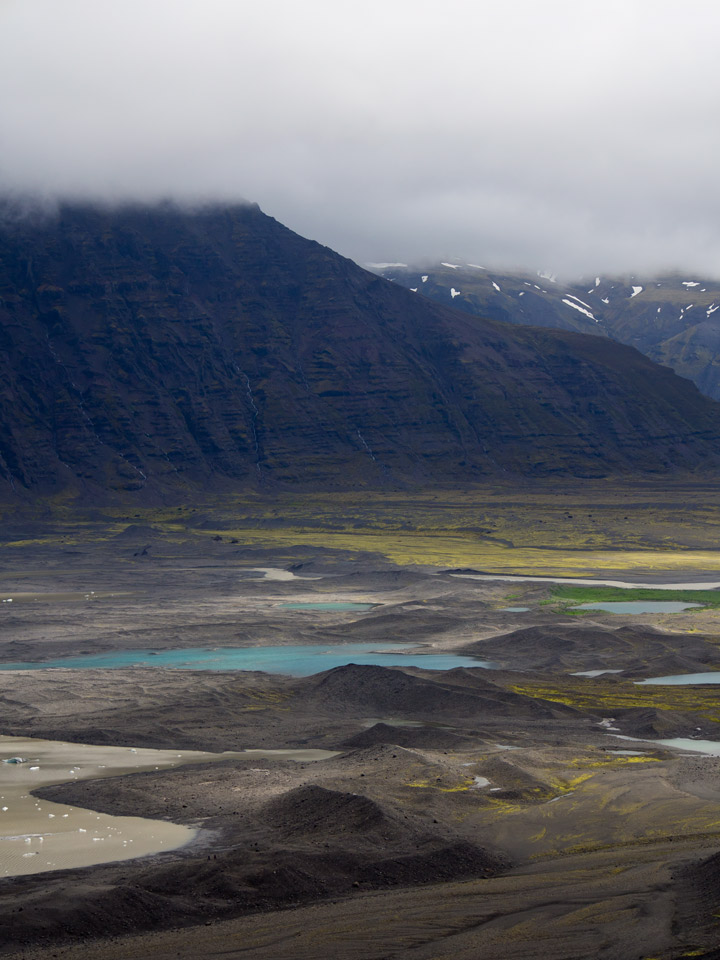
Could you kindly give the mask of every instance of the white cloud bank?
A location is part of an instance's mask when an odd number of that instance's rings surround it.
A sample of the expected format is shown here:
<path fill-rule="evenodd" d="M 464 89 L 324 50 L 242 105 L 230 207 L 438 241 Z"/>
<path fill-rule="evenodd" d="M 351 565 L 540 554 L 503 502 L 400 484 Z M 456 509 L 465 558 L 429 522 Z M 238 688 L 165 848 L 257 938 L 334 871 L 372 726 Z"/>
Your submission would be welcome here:
<path fill-rule="evenodd" d="M 720 274 L 720 190 L 716 169 L 720 138 L 717 110 L 720 70 L 716 47 L 720 8 L 704 0 L 646 2 L 642 0 L 506 0 L 504 4 L 463 0 L 367 0 L 362 4 L 331 0 L 111 0 L 4 0 L 0 5 L 0 189 L 102 197 L 250 199 L 291 227 L 363 262 L 459 257 L 476 262 L 578 271 L 641 270 L 675 266 Z"/>

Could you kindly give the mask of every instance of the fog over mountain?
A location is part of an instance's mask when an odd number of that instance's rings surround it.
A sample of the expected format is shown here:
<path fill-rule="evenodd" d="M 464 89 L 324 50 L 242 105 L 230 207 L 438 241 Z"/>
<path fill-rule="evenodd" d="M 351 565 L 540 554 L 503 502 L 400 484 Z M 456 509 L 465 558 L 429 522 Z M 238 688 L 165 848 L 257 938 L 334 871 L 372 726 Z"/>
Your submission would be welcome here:
<path fill-rule="evenodd" d="M 654 271 L 677 266 L 720 276 L 719 199 L 715 167 L 720 131 L 714 120 L 720 67 L 715 48 L 720 9 L 705 0 L 653 3 L 509 0 L 506 4 L 370 0 L 360 7 L 321 0 L 276 0 L 254 5 L 226 0 L 129 0 L 121 5 L 101 0 L 3 0 L 0 20 L 0 191 L 100 198 L 253 200 L 290 227 L 361 262 L 460 257 L 483 264 L 548 268 L 567 275 L 599 271 Z"/>

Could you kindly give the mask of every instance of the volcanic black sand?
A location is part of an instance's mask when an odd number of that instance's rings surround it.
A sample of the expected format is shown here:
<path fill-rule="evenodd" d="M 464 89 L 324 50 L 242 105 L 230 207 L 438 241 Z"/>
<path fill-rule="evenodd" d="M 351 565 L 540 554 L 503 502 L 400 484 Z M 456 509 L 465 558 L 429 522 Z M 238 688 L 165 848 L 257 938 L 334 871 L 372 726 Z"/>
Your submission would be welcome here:
<path fill-rule="evenodd" d="M 311 763 L 248 757 L 46 788 L 41 795 L 103 812 L 163 818 L 202 829 L 188 848 L 138 860 L 0 881 L 0 944 L 8 957 L 137 958 L 431 958 L 627 958 L 715 956 L 720 939 L 720 760 L 646 742 L 676 736 L 720 740 L 719 688 L 635 687 L 632 680 L 669 673 L 720 669 L 720 639 L 712 611 L 657 617 L 571 616 L 553 603 L 548 585 L 461 580 L 437 569 L 400 567 L 374 555 L 298 546 L 292 565 L 273 552 L 207 539 L 201 549 L 160 539 L 140 524 L 112 543 L 28 544 L 5 554 L 0 659 L 43 660 L 98 651 L 361 641 L 409 641 L 428 651 L 470 652 L 498 663 L 498 669 L 429 670 L 349 665 L 301 679 L 269 674 L 151 669 L 2 672 L 0 733 L 100 744 L 212 750 L 309 747 L 341 751 L 334 759 Z M 360 601 L 378 605 L 366 613 L 289 610 L 279 604 L 290 601 Z M 621 670 L 592 679 L 572 675 L 581 670 Z M 526 614 L 504 611 L 509 604 L 530 607 Z"/>

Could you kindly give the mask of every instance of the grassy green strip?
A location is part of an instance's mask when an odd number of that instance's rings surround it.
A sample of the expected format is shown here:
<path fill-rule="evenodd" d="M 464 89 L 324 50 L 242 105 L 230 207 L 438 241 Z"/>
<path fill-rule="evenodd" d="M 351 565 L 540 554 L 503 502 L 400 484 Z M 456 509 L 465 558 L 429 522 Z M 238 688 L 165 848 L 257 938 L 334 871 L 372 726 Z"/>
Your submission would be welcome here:
<path fill-rule="evenodd" d="M 555 601 L 567 603 L 604 602 L 620 602 L 637 600 L 690 602 L 712 607 L 720 607 L 720 590 L 673 590 L 630 588 L 620 588 L 604 586 L 592 587 L 557 585 L 552 592 L 552 597 Z"/>

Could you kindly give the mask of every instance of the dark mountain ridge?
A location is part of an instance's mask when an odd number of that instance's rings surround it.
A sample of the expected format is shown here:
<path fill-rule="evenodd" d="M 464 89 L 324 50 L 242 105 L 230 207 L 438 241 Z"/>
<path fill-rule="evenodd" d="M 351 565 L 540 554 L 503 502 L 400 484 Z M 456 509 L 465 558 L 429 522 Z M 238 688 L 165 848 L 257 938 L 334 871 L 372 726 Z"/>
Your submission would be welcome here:
<path fill-rule="evenodd" d="M 720 450 L 719 408 L 687 382 L 633 350 L 606 339 L 469 317 L 418 296 L 297 235 L 251 205 L 183 210 L 170 205 L 108 208 L 66 204 L 51 215 L 0 221 L 0 484 L 9 492 L 51 493 L 63 489 L 94 491 L 175 491 L 279 484 L 332 487 L 471 482 L 496 474 L 585 476 L 716 467 Z"/>
<path fill-rule="evenodd" d="M 529 324 L 577 331 L 614 339 L 637 348 L 655 361 L 669 366 L 683 377 L 693 380 L 702 392 L 715 399 L 720 399 L 720 281 L 686 274 L 668 274 L 657 276 L 594 277 L 574 282 L 562 282 L 547 273 L 506 272 L 463 263 L 441 263 L 419 267 L 397 265 L 376 267 L 379 274 L 435 301 L 477 315 L 523 325 Z"/>

